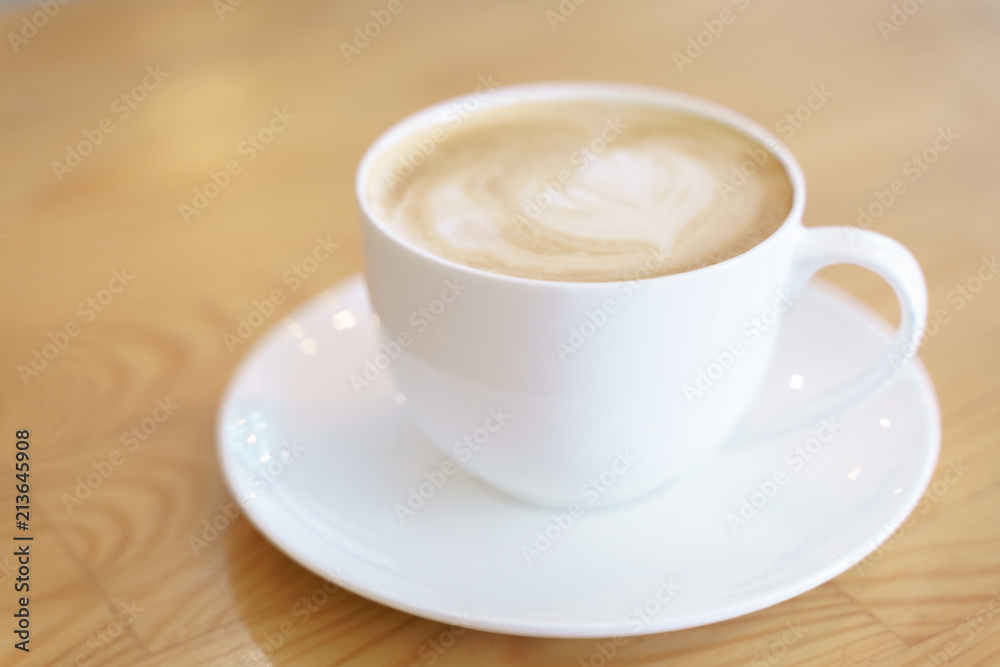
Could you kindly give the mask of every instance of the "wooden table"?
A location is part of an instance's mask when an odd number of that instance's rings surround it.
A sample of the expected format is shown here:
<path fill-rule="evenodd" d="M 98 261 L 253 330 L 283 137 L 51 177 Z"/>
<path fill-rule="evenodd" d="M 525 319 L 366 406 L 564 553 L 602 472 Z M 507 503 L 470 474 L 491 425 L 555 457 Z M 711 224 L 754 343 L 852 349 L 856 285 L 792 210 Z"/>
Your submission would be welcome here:
<path fill-rule="evenodd" d="M 595 641 L 530 639 L 469 631 L 442 655 L 427 648 L 448 629 L 343 591 L 333 594 L 304 621 L 290 610 L 324 583 L 291 561 L 240 518 L 196 556 L 188 540 L 229 501 L 214 452 L 213 422 L 224 384 L 265 326 L 237 345 L 222 336 L 275 288 L 288 297 L 266 324 L 361 266 L 353 174 L 362 151 L 390 123 L 432 102 L 473 90 L 482 76 L 501 83 L 580 78 L 641 82 L 688 91 L 728 105 L 779 131 L 801 160 L 810 184 L 807 225 L 856 224 L 860 208 L 872 211 L 870 228 L 903 241 L 920 260 L 928 279 L 932 312 L 944 313 L 921 351 L 940 395 L 944 429 L 939 480 L 950 461 L 969 466 L 863 574 L 857 568 L 799 597 L 743 618 L 697 629 L 631 639 L 609 665 L 1000 664 L 1000 307 L 1000 279 L 978 282 L 1000 250 L 1000 8 L 989 1 L 847 0 L 833 3 L 745 0 L 690 3 L 592 2 L 318 2 L 93 0 L 62 5 L 52 0 L 47 17 L 37 4 L 7 9 L 1 17 L 0 78 L 0 328 L 0 450 L 3 516 L 12 521 L 15 430 L 31 429 L 31 653 L 13 649 L 14 547 L 0 549 L 0 663 L 18 665 L 426 665 L 435 664 L 578 665 L 592 658 Z M 860 268 L 825 272 L 893 319 L 897 308 L 888 287 Z M 285 273 L 311 255 L 320 237 L 340 245 L 332 257 L 293 284 Z M 949 127 L 958 137 L 924 169 L 913 164 Z M 366 43 L 355 34 L 390 5 L 399 12 Z M 788 623 L 802 623 L 806 636 L 772 654 Z M 897 178 L 907 189 L 881 208 L 874 205 Z M 255 649 L 281 640 L 267 661 L 256 661 Z M 224 177 L 231 160 L 240 172 Z"/>

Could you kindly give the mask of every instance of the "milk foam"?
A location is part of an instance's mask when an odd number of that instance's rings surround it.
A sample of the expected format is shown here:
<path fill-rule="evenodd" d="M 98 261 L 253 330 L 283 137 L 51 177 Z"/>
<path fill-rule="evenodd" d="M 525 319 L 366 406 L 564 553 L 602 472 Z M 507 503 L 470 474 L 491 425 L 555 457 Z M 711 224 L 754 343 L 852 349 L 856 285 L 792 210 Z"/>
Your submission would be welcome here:
<path fill-rule="evenodd" d="M 580 101 L 498 107 L 404 140 L 377 165 L 368 195 L 376 213 L 402 237 L 434 254 L 472 267 L 521 277 L 576 281 L 617 281 L 686 271 L 730 258 L 761 242 L 781 224 L 791 207 L 792 188 L 779 162 L 756 141 L 718 122 L 685 113 L 638 105 Z M 742 167 L 750 176 L 734 179 L 733 169 Z"/>

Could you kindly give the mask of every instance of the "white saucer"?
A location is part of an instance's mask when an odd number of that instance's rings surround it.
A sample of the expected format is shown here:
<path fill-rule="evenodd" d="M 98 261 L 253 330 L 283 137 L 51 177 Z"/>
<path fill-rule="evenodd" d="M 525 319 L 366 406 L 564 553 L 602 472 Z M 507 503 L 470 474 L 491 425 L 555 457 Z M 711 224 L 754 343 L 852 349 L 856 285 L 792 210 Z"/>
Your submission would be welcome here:
<path fill-rule="evenodd" d="M 746 614 L 796 596 L 840 574 L 864 558 L 907 517 L 932 477 L 940 442 L 939 408 L 929 376 L 916 359 L 884 393 L 838 418 L 839 431 L 799 467 L 785 455 L 817 434 L 815 428 L 773 440 L 741 444 L 735 437 L 695 471 L 656 493 L 625 505 L 603 509 L 588 508 L 566 529 L 559 528 L 550 509 L 526 505 L 495 492 L 461 473 L 451 476 L 402 524 L 394 508 L 442 465 L 442 455 L 413 431 L 404 415 L 387 372 L 357 397 L 349 380 L 377 351 L 365 283 L 359 275 L 331 288 L 304 305 L 262 338 L 233 378 L 219 414 L 219 455 L 227 484 L 257 528 L 296 562 L 362 596 L 411 613 L 466 627 L 522 635 L 561 637 L 593 637 L 655 633 L 707 624 Z M 813 282 L 789 315 L 760 404 L 808 395 L 848 379 L 869 366 L 888 341 L 887 325 L 864 305 L 842 291 Z M 761 506 L 756 515 L 734 532 L 730 525 L 744 498 Z M 783 486 L 765 484 L 779 470 L 788 475 Z M 555 537 L 544 552 L 536 530 Z M 523 545 L 537 550 L 538 557 L 525 556 Z"/>

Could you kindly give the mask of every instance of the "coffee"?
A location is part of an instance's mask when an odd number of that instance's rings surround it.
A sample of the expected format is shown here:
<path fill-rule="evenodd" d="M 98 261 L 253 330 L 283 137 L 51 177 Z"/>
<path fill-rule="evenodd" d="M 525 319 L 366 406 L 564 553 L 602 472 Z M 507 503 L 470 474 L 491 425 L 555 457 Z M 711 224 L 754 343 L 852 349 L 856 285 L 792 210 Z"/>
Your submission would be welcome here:
<path fill-rule="evenodd" d="M 763 241 L 781 225 L 792 207 L 793 188 L 782 165 L 761 143 L 726 124 L 692 113 L 633 103 L 570 100 L 496 106 L 450 120 L 397 142 L 377 163 L 366 193 L 375 212 L 396 234 L 427 252 L 464 265 L 506 275 L 547 280 L 588 282 L 630 280 L 689 271 L 735 257 Z"/>

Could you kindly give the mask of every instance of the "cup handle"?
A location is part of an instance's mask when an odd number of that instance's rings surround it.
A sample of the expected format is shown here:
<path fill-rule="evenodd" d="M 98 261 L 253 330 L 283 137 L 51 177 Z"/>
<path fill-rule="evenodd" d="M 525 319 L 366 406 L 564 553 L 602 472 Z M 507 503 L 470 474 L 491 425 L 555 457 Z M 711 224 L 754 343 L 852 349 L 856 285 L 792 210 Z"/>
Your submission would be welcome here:
<path fill-rule="evenodd" d="M 904 362 L 915 355 L 926 324 L 928 305 L 925 279 L 915 258 L 903 245 L 884 235 L 851 227 L 830 227 L 806 228 L 793 253 L 789 290 L 793 294 L 800 294 L 811 277 L 822 268 L 838 264 L 858 265 L 880 275 L 892 288 L 900 305 L 900 324 L 893 339 L 874 367 L 850 382 L 802 405 L 782 410 L 779 417 L 759 424 L 752 422 L 746 424 L 743 433 L 752 438 L 772 436 L 798 429 L 840 412 L 883 388 L 903 366 Z"/>

